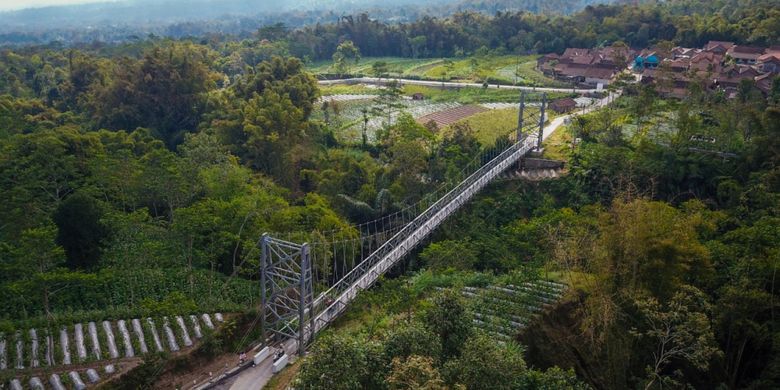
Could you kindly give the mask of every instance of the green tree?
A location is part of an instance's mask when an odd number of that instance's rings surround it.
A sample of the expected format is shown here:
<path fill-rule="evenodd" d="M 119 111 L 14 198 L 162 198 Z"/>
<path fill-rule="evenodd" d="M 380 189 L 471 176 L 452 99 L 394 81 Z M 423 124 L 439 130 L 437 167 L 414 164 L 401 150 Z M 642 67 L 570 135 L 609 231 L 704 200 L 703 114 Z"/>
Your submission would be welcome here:
<path fill-rule="evenodd" d="M 48 226 L 28 229 L 23 232 L 17 245 L 11 252 L 12 262 L 7 268 L 11 273 L 18 276 L 11 285 L 12 291 L 23 296 L 38 298 L 37 305 L 31 305 L 31 308 L 39 307 L 43 309 L 45 314 L 50 317 L 52 313 L 52 300 L 66 290 L 73 287 L 86 284 L 94 280 L 94 276 L 87 275 L 79 272 L 72 272 L 63 267 L 66 261 L 65 251 L 55 243 L 56 227 Z"/>
<path fill-rule="evenodd" d="M 209 54 L 190 45 L 175 44 L 166 48 L 156 47 L 146 52 L 140 61 L 126 60 L 115 65 L 110 84 L 104 88 L 98 88 L 90 101 L 93 117 L 98 126 L 116 130 L 135 130 L 138 126 L 152 129 L 157 137 L 165 142 L 168 147 L 173 149 L 184 140 L 184 134 L 194 131 L 205 109 L 206 93 L 215 88 L 215 78 L 206 65 Z"/>
<path fill-rule="evenodd" d="M 241 158 L 244 163 L 273 177 L 280 183 L 292 188 L 300 183 L 299 178 L 291 172 L 299 172 L 295 165 L 309 158 L 320 135 L 318 127 L 308 121 L 319 93 L 315 79 L 309 74 L 304 72 L 302 64 L 298 59 L 274 57 L 271 61 L 261 63 L 252 77 L 235 85 L 234 89 L 227 90 L 219 103 L 220 109 L 211 114 L 209 120 L 209 131 L 213 131 L 232 153 Z"/>
<path fill-rule="evenodd" d="M 372 72 L 374 76 L 375 77 L 380 78 L 387 74 L 389 72 L 389 68 L 387 63 L 383 61 L 377 61 L 372 64 Z"/>
<path fill-rule="evenodd" d="M 314 390 L 342 390 L 368 388 L 376 388 L 376 384 L 372 378 L 376 376 L 381 377 L 385 375 L 384 369 L 375 366 L 371 363 L 376 360 L 377 349 L 375 344 L 367 340 L 354 337 L 329 335 L 318 340 L 308 357 L 303 362 L 298 380 L 297 387 Z"/>
<path fill-rule="evenodd" d="M 292 152 L 298 148 L 309 128 L 303 109 L 295 105 L 293 101 L 286 95 L 281 95 L 271 90 L 267 90 L 260 96 L 256 96 L 248 102 L 243 112 L 243 127 L 246 139 L 243 145 L 243 156 L 251 166 L 264 172 L 278 179 L 281 183 L 288 184 L 295 183 L 295 177 L 290 174 L 296 161 L 302 155 Z"/>
<path fill-rule="evenodd" d="M 445 270 L 449 268 L 459 270 L 472 270 L 477 261 L 477 254 L 469 245 L 467 241 L 446 240 L 432 243 L 421 252 L 420 256 L 426 263 L 430 267 L 435 270 Z"/>
<path fill-rule="evenodd" d="M 425 325 L 429 330 L 438 336 L 441 346 L 442 356 L 446 359 L 459 355 L 463 345 L 471 334 L 471 317 L 462 298 L 454 291 L 448 290 L 435 296 L 432 300 L 432 306 L 428 308 L 423 317 Z"/>
<path fill-rule="evenodd" d="M 388 332 L 383 343 L 385 359 L 389 362 L 399 359 L 403 360 L 413 355 L 432 358 L 435 362 L 441 358 L 441 350 L 442 346 L 437 335 L 433 333 L 418 322 L 412 322 L 399 326 L 395 327 Z"/>
<path fill-rule="evenodd" d="M 418 58 L 423 57 L 426 53 L 427 49 L 426 49 L 428 42 L 428 37 L 424 35 L 420 35 L 414 37 L 410 39 L 409 43 L 412 49 L 412 58 Z"/>
<path fill-rule="evenodd" d="M 0 237 L 11 239 L 18 236 L 22 230 L 39 226 L 47 223 L 52 213 L 66 197 L 85 184 L 88 175 L 89 159 L 100 152 L 99 139 L 92 134 L 81 134 L 73 128 L 62 129 L 41 131 L 31 134 L 17 135 L 0 145 L 0 196 L 3 200 L 0 206 Z"/>
<path fill-rule="evenodd" d="M 338 74 L 343 75 L 347 73 L 349 69 L 349 63 L 352 62 L 357 65 L 361 58 L 360 50 L 351 40 L 346 40 L 339 44 L 332 58 L 333 60 L 334 66 Z"/>
<path fill-rule="evenodd" d="M 528 370 L 523 381 L 521 388 L 532 390 L 588 390 L 592 388 L 580 380 L 571 369 L 567 371 L 563 370 L 558 367 L 552 367 L 545 371 L 533 370 Z"/>
<path fill-rule="evenodd" d="M 102 221 L 104 214 L 103 206 L 93 198 L 83 192 L 79 192 L 62 201 L 54 213 L 53 219 L 58 228 L 57 243 L 64 248 L 67 258 L 67 264 L 69 268 L 74 269 L 90 270 L 94 269 L 99 265 L 101 257 L 101 246 L 108 237 L 108 230 Z"/>
<path fill-rule="evenodd" d="M 393 359 L 391 366 L 391 371 L 387 379 L 389 389 L 394 390 L 444 390 L 446 388 L 439 372 L 434 366 L 433 360 L 429 357 L 413 355 L 405 359 L 397 358 Z"/>
<path fill-rule="evenodd" d="M 314 109 L 314 105 L 319 97 L 319 89 L 315 78 L 304 70 L 304 65 L 299 59 L 292 57 L 282 57 L 274 56 L 269 60 L 261 62 L 254 70 L 253 75 L 237 83 L 233 89 L 238 96 L 246 101 L 251 99 L 256 95 L 264 95 L 266 90 L 271 90 L 277 94 L 290 100 L 294 106 L 302 110 L 305 118 L 309 118 Z M 228 95 L 224 97 L 233 101 L 233 96 Z"/>
<path fill-rule="evenodd" d="M 524 378 L 526 367 L 520 347 L 510 342 L 502 346 L 498 344 L 488 336 L 483 334 L 478 334 L 466 340 L 459 357 L 448 362 L 445 368 L 449 385 L 462 384 L 468 389 L 483 390 L 513 389 L 519 388 Z"/>
<path fill-rule="evenodd" d="M 703 281 L 711 275 L 712 270 L 708 251 L 699 240 L 699 228 L 706 228 L 711 221 L 703 220 L 703 216 L 693 207 L 690 214 L 686 214 L 664 203 L 638 199 L 628 201 L 616 200 L 608 213 L 603 215 L 601 220 L 599 246 L 597 253 L 601 254 L 594 264 L 598 273 L 604 277 L 610 288 L 636 294 L 642 289 L 649 291 L 655 296 L 668 299 L 676 292 L 677 288 L 689 281 Z"/>
<path fill-rule="evenodd" d="M 722 354 L 716 345 L 708 314 L 712 311 L 706 295 L 694 287 L 684 286 L 664 305 L 654 298 L 639 299 L 635 302 L 642 317 L 642 327 L 633 332 L 636 337 L 649 339 L 655 346 L 650 364 L 647 368 L 648 377 L 644 389 L 650 389 L 654 387 L 681 386 L 665 370 L 671 363 L 682 361 L 700 370 L 706 370 L 713 356 Z"/>
<path fill-rule="evenodd" d="M 402 95 L 402 89 L 400 83 L 396 80 L 392 80 L 386 84 L 384 88 L 380 90 L 379 96 L 375 98 L 374 103 L 371 108 L 371 113 L 376 116 L 382 116 L 386 118 L 388 125 L 391 121 L 391 115 L 395 112 L 405 106 L 401 103 Z"/>

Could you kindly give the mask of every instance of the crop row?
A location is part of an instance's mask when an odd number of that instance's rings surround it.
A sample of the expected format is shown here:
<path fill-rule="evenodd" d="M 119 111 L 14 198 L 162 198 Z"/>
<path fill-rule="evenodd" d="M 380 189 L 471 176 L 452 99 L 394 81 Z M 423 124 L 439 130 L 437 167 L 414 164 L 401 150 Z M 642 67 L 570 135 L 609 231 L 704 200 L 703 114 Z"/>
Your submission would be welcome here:
<path fill-rule="evenodd" d="M 530 323 L 532 319 L 541 313 L 545 307 L 553 304 L 559 299 L 566 289 L 565 285 L 547 281 L 535 281 L 524 283 L 520 285 L 490 286 L 484 288 L 464 287 L 460 293 L 470 301 L 474 317 L 473 320 L 474 326 L 494 335 L 498 339 L 509 339 Z"/>
<path fill-rule="evenodd" d="M 8 336 L 0 334 L 0 370 L 20 370 L 31 368 L 60 366 L 133 357 L 150 353 L 168 351 L 174 352 L 193 345 L 193 338 L 199 339 L 216 327 L 210 314 L 169 317 L 113 321 L 80 323 L 56 329 L 30 329 L 24 332 L 20 331 Z M 223 316 L 217 312 L 213 317 L 218 322 L 223 322 Z"/>

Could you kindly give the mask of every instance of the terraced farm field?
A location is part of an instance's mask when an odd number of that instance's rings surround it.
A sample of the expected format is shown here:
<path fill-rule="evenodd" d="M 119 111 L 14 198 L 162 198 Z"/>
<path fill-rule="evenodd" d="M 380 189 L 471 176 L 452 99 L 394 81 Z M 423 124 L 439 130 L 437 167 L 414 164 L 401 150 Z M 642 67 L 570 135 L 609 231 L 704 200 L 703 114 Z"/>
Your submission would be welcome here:
<path fill-rule="evenodd" d="M 425 125 L 431 122 L 435 123 L 439 129 L 455 123 L 463 119 L 488 110 L 487 108 L 476 105 L 468 105 L 464 106 L 454 107 L 446 110 L 435 112 L 434 113 L 417 118 L 418 123 Z"/>
<path fill-rule="evenodd" d="M 356 74 L 373 75 L 372 65 L 377 62 L 386 62 L 389 75 L 395 77 L 411 76 L 414 77 L 421 77 L 429 70 L 444 61 L 443 59 L 415 59 L 395 57 L 368 57 L 363 59 L 357 64 L 352 64 L 347 71 L 351 74 Z M 320 61 L 309 65 L 306 69 L 315 74 L 329 74 L 334 72 L 332 61 Z"/>
<path fill-rule="evenodd" d="M 479 113 L 460 120 L 454 123 L 460 123 L 467 124 L 473 131 L 478 141 L 483 145 L 492 145 L 497 138 L 511 133 L 516 130 L 519 112 L 519 108 L 501 108 L 506 105 L 499 104 L 497 105 L 485 105 L 488 107 L 496 107 L 496 109 Z M 531 116 L 536 115 L 539 107 L 527 106 L 525 110 L 527 116 Z M 443 127 L 441 132 L 442 136 L 451 132 L 451 126 Z"/>
<path fill-rule="evenodd" d="M 419 93 L 423 95 L 426 101 L 439 103 L 448 102 L 456 102 L 462 104 L 508 103 L 516 105 L 521 94 L 517 91 L 508 89 L 484 89 L 480 88 L 444 89 L 433 87 L 413 85 L 404 85 L 401 92 L 407 97 Z M 338 84 L 340 85 L 326 85 L 320 86 L 321 95 L 324 97 L 338 95 L 379 95 L 381 87 L 373 85 L 358 84 L 352 85 Z M 541 99 L 541 93 L 528 93 L 525 98 L 528 105 L 537 104 Z M 548 101 L 564 97 L 572 97 L 572 93 L 547 93 Z"/>
<path fill-rule="evenodd" d="M 483 330 L 500 340 L 510 340 L 547 307 L 557 302 L 565 291 L 567 286 L 559 283 L 541 280 L 536 280 L 517 285 L 505 285 L 501 286 L 493 285 L 482 288 L 472 287 L 464 287 L 460 292 L 468 301 L 474 316 L 473 321 L 474 326 Z"/>
<path fill-rule="evenodd" d="M 313 113 L 314 119 L 327 121 L 340 142 L 351 143 L 361 142 L 364 123 L 364 111 L 368 117 L 368 122 L 366 126 L 368 142 L 377 142 L 377 131 L 388 125 L 394 124 L 398 117 L 404 113 L 408 114 L 424 125 L 432 121 L 436 123 L 441 136 L 448 134 L 455 123 L 466 123 L 473 129 L 478 140 L 484 145 L 491 145 L 498 137 L 509 134 L 516 129 L 518 112 L 517 103 L 509 101 L 489 103 L 481 103 L 465 104 L 459 100 L 451 101 L 429 100 L 417 101 L 406 98 L 400 102 L 405 107 L 387 116 L 376 116 L 371 113 L 376 95 L 366 94 L 338 94 L 325 96 L 320 99 L 320 103 L 327 102 L 330 110 L 327 117 L 321 108 Z M 526 105 L 527 115 L 534 115 L 538 110 L 538 103 L 531 102 Z M 331 112 L 335 105 L 337 112 Z"/>
<path fill-rule="evenodd" d="M 376 116 L 370 113 L 374 104 L 373 99 L 354 99 L 342 96 L 338 102 L 338 115 L 330 113 L 328 118 L 330 126 L 334 131 L 337 139 L 342 142 L 351 143 L 361 142 L 364 123 L 364 111 L 368 114 L 368 120 L 366 130 L 368 141 L 372 143 L 377 141 L 377 131 L 389 125 L 394 124 L 401 115 L 405 113 L 410 115 L 414 118 L 419 118 L 427 115 L 462 106 L 456 102 L 445 102 L 417 101 L 405 99 L 400 102 L 404 107 L 386 116 Z M 321 110 L 316 110 L 313 115 L 314 119 L 325 120 L 325 113 Z"/>
<path fill-rule="evenodd" d="M 497 56 L 489 55 L 464 58 L 436 59 L 415 59 L 392 57 L 370 57 L 364 58 L 357 64 L 351 64 L 347 72 L 351 75 L 373 75 L 372 65 L 377 62 L 386 62 L 388 70 L 387 75 L 391 77 L 400 77 L 421 78 L 431 80 L 457 80 L 471 82 L 481 82 L 487 79 L 508 84 L 553 87 L 568 87 L 567 84 L 550 78 L 535 69 L 538 56 L 533 55 L 515 56 Z M 306 69 L 315 74 L 333 74 L 334 70 L 332 61 L 321 61 L 309 65 Z"/>
<path fill-rule="evenodd" d="M 216 328 L 224 320 L 221 313 L 210 314 L 141 319 L 80 323 L 49 330 L 33 329 L 19 331 L 12 335 L 0 335 L 0 378 L 10 377 L 8 384 L 10 389 L 35 388 L 44 388 L 42 383 L 48 383 L 54 390 L 69 388 L 84 389 L 87 383 L 95 384 L 119 371 L 119 367 L 137 364 L 139 357 L 149 353 L 166 352 L 174 353 L 191 347 L 208 332 Z M 0 388 L 4 388 L 4 383 L 0 383 Z"/>

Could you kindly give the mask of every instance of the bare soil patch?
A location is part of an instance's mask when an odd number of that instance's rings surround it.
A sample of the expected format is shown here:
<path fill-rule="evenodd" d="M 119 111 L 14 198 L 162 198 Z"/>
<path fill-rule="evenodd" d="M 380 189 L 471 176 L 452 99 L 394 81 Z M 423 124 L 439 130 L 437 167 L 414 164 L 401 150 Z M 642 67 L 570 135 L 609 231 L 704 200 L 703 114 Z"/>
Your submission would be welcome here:
<path fill-rule="evenodd" d="M 442 128 L 468 117 L 483 112 L 488 111 L 488 109 L 484 107 L 475 105 L 467 105 L 441 111 L 421 117 L 417 119 L 418 123 L 425 125 L 431 121 L 435 122 L 438 128 Z"/>

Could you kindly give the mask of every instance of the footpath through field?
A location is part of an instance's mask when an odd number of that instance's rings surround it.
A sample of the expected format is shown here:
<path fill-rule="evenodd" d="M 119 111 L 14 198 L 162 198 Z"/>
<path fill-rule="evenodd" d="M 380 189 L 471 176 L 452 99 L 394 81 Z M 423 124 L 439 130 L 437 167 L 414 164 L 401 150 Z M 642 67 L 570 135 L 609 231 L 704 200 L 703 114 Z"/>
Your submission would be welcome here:
<path fill-rule="evenodd" d="M 331 80 L 320 80 L 319 84 L 325 86 L 329 85 L 350 84 L 366 84 L 383 85 L 393 81 L 396 81 L 402 85 L 415 85 L 431 87 L 440 87 L 452 89 L 461 88 L 484 88 L 484 84 L 478 83 L 444 82 L 436 81 L 418 80 L 398 78 L 386 78 L 363 77 L 359 78 L 355 78 Z M 524 90 L 534 92 L 553 92 L 570 93 L 587 94 L 599 92 L 605 92 L 604 90 L 592 89 L 535 87 L 488 84 L 488 88 L 495 89 Z"/>

